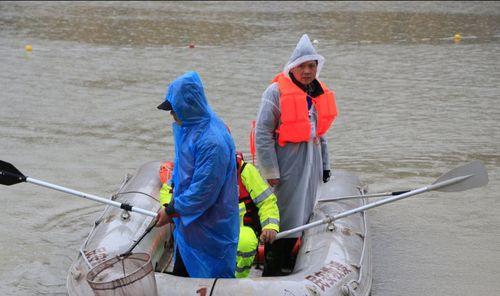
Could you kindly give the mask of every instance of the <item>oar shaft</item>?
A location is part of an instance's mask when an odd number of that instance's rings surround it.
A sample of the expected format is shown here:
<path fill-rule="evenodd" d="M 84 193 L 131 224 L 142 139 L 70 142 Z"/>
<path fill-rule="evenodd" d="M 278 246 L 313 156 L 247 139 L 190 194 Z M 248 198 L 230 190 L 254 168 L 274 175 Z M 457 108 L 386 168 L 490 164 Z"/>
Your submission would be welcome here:
<path fill-rule="evenodd" d="M 438 183 L 417 189 L 398 195 L 377 201 L 351 210 L 346 211 L 340 214 L 333 216 L 332 219 L 335 220 L 349 216 L 356 213 L 377 207 L 399 200 L 416 195 L 422 193 L 433 190 L 462 181 L 470 177 L 472 175 L 463 176 L 457 177 Z"/>
<path fill-rule="evenodd" d="M 369 209 L 373 208 L 395 201 L 418 194 L 429 190 L 427 186 L 422 188 L 418 189 L 399 195 L 380 200 L 366 205 L 343 212 L 337 215 L 313 222 L 285 231 L 278 233 L 276 239 L 282 238 L 294 233 L 302 231 L 313 227 L 331 222 L 357 213 Z"/>
<path fill-rule="evenodd" d="M 298 232 L 320 225 L 332 222 L 333 221 L 370 209 L 389 203 L 432 190 L 434 190 L 456 183 L 460 182 L 471 177 L 473 175 L 462 176 L 453 178 L 437 183 L 394 196 L 370 203 L 366 205 L 346 211 L 332 217 L 328 217 L 318 221 L 312 222 L 302 226 L 278 233 L 276 239 L 282 238 L 294 233 Z"/>
<path fill-rule="evenodd" d="M 281 232 L 277 234 L 276 239 L 279 239 L 287 236 L 294 233 L 309 229 L 316 226 L 323 224 L 328 223 L 332 221 L 332 218 L 328 217 L 314 222 L 313 222 L 285 231 Z"/>
<path fill-rule="evenodd" d="M 409 192 L 398 195 L 377 201 L 363 206 L 346 211 L 334 216 L 333 215 L 333 220 L 336 220 L 342 218 L 370 209 L 386 204 L 392 202 L 412 196 L 418 194 L 425 192 L 429 190 L 427 186 L 422 188 L 416 189 Z"/>
<path fill-rule="evenodd" d="M 361 198 L 365 198 L 382 197 L 394 195 L 398 195 L 412 191 L 410 190 L 406 190 L 404 191 L 387 192 L 379 193 L 368 194 L 362 195 L 358 195 L 344 196 L 332 198 L 318 200 L 318 202 L 325 202 L 336 201 L 354 199 Z"/>
<path fill-rule="evenodd" d="M 40 180 L 29 177 L 27 177 L 26 182 L 34 184 L 59 191 L 77 196 L 91 200 L 101 203 L 113 206 L 119 208 L 123 208 L 124 204 L 111 200 L 90 194 L 89 194 L 68 188 L 61 186 L 53 184 Z M 132 206 L 130 210 L 147 216 L 156 217 L 157 213 L 140 208 L 134 207 Z"/>
<path fill-rule="evenodd" d="M 429 191 L 430 190 L 436 190 L 449 185 L 460 182 L 473 176 L 474 175 L 465 175 L 463 176 L 455 177 L 441 182 L 432 184 L 427 187 Z"/>

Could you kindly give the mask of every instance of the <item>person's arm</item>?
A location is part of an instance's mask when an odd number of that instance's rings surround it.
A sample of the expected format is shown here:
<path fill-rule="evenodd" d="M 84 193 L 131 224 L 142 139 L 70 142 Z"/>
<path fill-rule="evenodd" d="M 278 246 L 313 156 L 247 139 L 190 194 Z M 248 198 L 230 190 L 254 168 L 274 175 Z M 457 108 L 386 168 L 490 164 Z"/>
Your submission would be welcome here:
<path fill-rule="evenodd" d="M 325 136 L 321 136 L 320 138 L 321 148 L 322 161 L 323 173 L 323 182 L 325 183 L 329 181 L 331 173 L 330 168 L 330 166 L 328 148 L 327 140 Z"/>
<path fill-rule="evenodd" d="M 262 227 L 261 242 L 272 242 L 279 230 L 279 226 L 280 216 L 276 197 L 269 186 L 261 176 L 258 170 L 251 163 L 246 163 L 242 172 L 241 178 L 243 184 L 249 193 L 254 203 L 257 207 L 261 226 Z"/>
<path fill-rule="evenodd" d="M 277 83 L 272 83 L 263 94 L 256 123 L 255 140 L 256 144 L 257 156 L 262 174 L 265 179 L 270 180 L 273 186 L 277 184 L 280 177 L 280 173 L 276 153 L 276 134 L 275 132 L 278 127 L 280 117 L 279 100 L 279 89 Z"/>
<path fill-rule="evenodd" d="M 212 142 L 199 145 L 195 149 L 196 156 L 193 175 L 190 185 L 183 193 L 176 197 L 173 206 L 173 210 L 180 215 L 183 224 L 187 225 L 196 219 L 215 203 L 220 191 L 226 180 L 227 172 L 231 158 L 221 146 Z"/>
<path fill-rule="evenodd" d="M 322 164 L 323 170 L 330 170 L 329 156 L 328 149 L 328 145 L 327 140 L 325 136 L 321 136 L 320 139 L 321 146 Z"/>

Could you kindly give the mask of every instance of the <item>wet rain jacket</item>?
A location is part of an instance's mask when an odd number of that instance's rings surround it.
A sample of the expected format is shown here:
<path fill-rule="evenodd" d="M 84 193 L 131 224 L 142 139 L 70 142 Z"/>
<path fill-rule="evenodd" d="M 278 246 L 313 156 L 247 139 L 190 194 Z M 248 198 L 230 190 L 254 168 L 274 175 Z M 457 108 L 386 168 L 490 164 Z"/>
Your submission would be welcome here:
<path fill-rule="evenodd" d="M 275 82 L 268 87 L 263 94 L 257 119 L 255 137 L 258 158 L 261 174 L 266 179 L 280 178 L 280 184 L 274 187 L 274 192 L 277 197 L 280 214 L 280 230 L 285 231 L 306 224 L 312 213 L 319 187 L 321 183 L 323 170 L 330 170 L 326 137 L 322 136 L 317 141 L 317 112 L 313 104 L 309 111 L 309 118 L 311 125 L 310 140 L 298 143 L 286 143 L 283 147 L 278 144 L 276 132 L 279 126 L 281 114 L 280 107 L 280 96 L 279 85 Z M 306 61 L 318 60 L 317 78 L 324 63 L 324 58 L 316 52 L 307 35 L 303 35 L 296 47 L 284 69 L 283 75 L 289 78 L 289 70 Z M 298 237 L 301 235 L 299 231 L 294 237 Z"/>
<path fill-rule="evenodd" d="M 179 251 L 190 277 L 205 278 L 234 278 L 239 230 L 239 217 L 235 151 L 234 144 L 226 126 L 209 107 L 205 97 L 201 80 L 196 72 L 189 72 L 176 79 L 169 87 L 166 99 L 170 102 L 174 111 L 183 124 L 173 123 L 175 150 L 173 178 L 174 190 L 174 210 L 181 216 L 173 219 L 175 224 L 174 235 L 175 246 Z"/>

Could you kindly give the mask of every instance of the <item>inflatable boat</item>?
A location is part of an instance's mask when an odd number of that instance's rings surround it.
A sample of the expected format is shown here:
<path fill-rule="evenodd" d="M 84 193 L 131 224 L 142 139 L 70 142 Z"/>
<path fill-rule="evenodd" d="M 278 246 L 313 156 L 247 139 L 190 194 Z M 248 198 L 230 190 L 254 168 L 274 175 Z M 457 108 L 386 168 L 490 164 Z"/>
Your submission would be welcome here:
<path fill-rule="evenodd" d="M 321 187 L 317 202 L 309 224 L 278 233 L 279 238 L 302 230 L 301 245 L 296 254 L 296 264 L 289 275 L 276 277 L 261 277 L 258 263 L 254 266 L 250 277 L 245 279 L 187 278 L 173 276 L 170 272 L 173 266 L 172 258 L 173 248 L 171 224 L 155 228 L 153 221 L 160 206 L 158 198 L 160 189 L 159 162 L 145 163 L 134 176 L 127 176 L 117 192 L 109 199 L 85 193 L 24 175 L 11 163 L 0 160 L 0 184 L 8 186 L 26 182 L 108 205 L 100 217 L 96 220 L 90 233 L 80 248 L 76 261 L 72 265 L 67 276 L 67 287 L 69 295 L 274 295 L 369 295 L 372 283 L 370 238 L 365 211 L 377 207 L 430 191 L 457 192 L 486 186 L 489 181 L 487 170 L 482 162 L 477 160 L 455 168 L 443 174 L 430 185 L 412 190 L 367 194 L 356 176 L 340 170 L 333 171 L 333 180 Z M 369 197 L 385 197 L 379 200 L 367 203 Z"/>
<path fill-rule="evenodd" d="M 172 224 L 154 229 L 138 243 L 133 252 L 149 254 L 154 271 L 154 279 L 157 284 L 150 287 L 157 291 L 143 291 L 144 295 L 342 295 L 369 295 L 372 281 L 371 252 L 370 235 L 365 211 L 338 220 L 305 230 L 303 234 L 293 270 L 289 275 L 276 277 L 260 277 L 261 271 L 259 264 L 253 265 L 250 277 L 245 279 L 189 278 L 175 276 L 168 273 L 173 267 L 173 258 Z M 88 236 L 79 249 L 79 253 L 69 270 L 67 280 L 68 295 L 93 295 L 94 293 L 87 280 L 89 271 L 101 263 L 123 253 L 141 237 L 154 218 L 107 205 L 100 217 L 96 220 Z M 118 190 L 111 198 L 117 202 L 130 204 L 154 212 L 160 208 L 159 193 L 161 185 L 158 173 L 161 162 L 150 162 L 141 166 L 134 176 L 127 175 Z M 344 171 L 335 170 L 332 175 L 332 180 L 321 187 L 319 199 L 330 199 L 341 196 L 364 195 L 364 190 L 357 177 Z M 310 221 L 317 221 L 366 204 L 366 198 L 321 202 L 317 203 Z"/>

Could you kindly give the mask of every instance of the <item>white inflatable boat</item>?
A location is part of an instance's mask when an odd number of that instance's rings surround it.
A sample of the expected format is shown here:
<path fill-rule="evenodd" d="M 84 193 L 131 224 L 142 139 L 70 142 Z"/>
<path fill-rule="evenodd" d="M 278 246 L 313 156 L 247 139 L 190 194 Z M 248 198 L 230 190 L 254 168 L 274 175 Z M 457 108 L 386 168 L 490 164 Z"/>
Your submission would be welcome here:
<path fill-rule="evenodd" d="M 361 212 L 331 223 L 318 226 L 304 231 L 301 246 L 298 252 L 294 269 L 290 275 L 277 277 L 260 277 L 261 270 L 254 267 L 249 278 L 243 279 L 216 279 L 184 278 L 165 273 L 173 269 L 172 254 L 171 225 L 153 229 L 137 246 L 133 252 L 150 254 L 156 283 L 157 291 L 143 291 L 145 295 L 194 295 L 366 295 L 370 293 L 372 278 L 370 237 L 365 213 Z M 94 293 L 87 281 L 87 273 L 95 266 L 126 251 L 144 232 L 153 218 L 107 205 L 102 215 L 95 223 L 88 237 L 81 246 L 78 257 L 70 268 L 67 279 L 67 287 L 69 295 L 93 295 Z M 150 162 L 143 165 L 134 176 L 128 176 L 112 199 L 122 203 L 127 203 L 156 213 L 160 206 L 158 199 L 160 186 L 158 172 L 161 162 Z M 320 199 L 364 194 L 358 177 L 342 171 L 334 171 L 332 180 L 321 187 Z M 364 198 L 318 203 L 311 218 L 311 222 L 360 206 L 366 202 Z"/>

